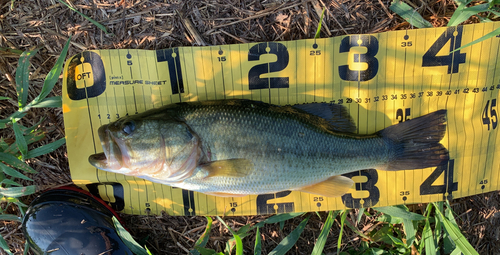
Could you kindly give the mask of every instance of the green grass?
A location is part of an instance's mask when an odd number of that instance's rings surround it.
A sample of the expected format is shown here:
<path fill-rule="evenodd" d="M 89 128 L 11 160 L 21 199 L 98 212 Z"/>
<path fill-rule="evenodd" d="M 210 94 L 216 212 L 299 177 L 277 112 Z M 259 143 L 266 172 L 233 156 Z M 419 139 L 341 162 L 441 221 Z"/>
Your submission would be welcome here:
<path fill-rule="evenodd" d="M 360 215 L 363 215 L 378 226 L 367 233 L 362 233 L 347 220 L 348 210 L 330 211 L 314 245 L 312 253 L 316 255 L 324 254 L 324 248 L 327 238 L 331 233 L 331 229 L 336 220 L 340 227 L 338 242 L 338 254 L 343 255 L 388 254 L 412 254 L 416 251 L 427 254 L 478 254 L 463 235 L 455 221 L 449 202 L 437 202 L 429 204 L 423 215 L 411 212 L 404 205 L 375 208 L 371 209 L 372 214 L 367 213 L 363 208 L 358 211 Z M 255 235 L 255 243 L 253 254 L 259 255 L 262 251 L 260 228 L 267 224 L 283 223 L 288 220 L 299 216 L 303 216 L 301 223 L 292 230 L 269 254 L 285 254 L 296 244 L 310 217 L 315 214 L 311 213 L 304 215 L 300 213 L 288 213 L 273 216 L 252 226 L 246 225 L 235 231 L 228 226 L 221 217 L 216 217 L 234 236 L 227 242 L 225 252 L 205 248 L 212 228 L 212 219 L 207 217 L 208 222 L 206 230 L 200 237 L 190 254 L 217 255 L 242 254 L 241 240 L 250 235 Z M 344 225 L 350 228 L 365 240 L 360 247 L 344 246 L 342 249 L 342 237 L 345 231 Z"/>
<path fill-rule="evenodd" d="M 457 26 L 474 16 L 482 22 L 491 22 L 491 19 L 500 17 L 500 8 L 496 5 L 500 5 L 500 0 L 493 0 L 483 1 L 481 5 L 477 1 L 469 0 L 455 0 L 457 7 L 447 25 L 449 27 Z M 433 25 L 426 20 L 413 8 L 401 0 L 394 0 L 389 8 L 413 26 L 419 28 L 431 28 Z M 500 28 L 493 31 L 474 41 L 464 45 L 452 51 L 452 52 L 457 51 L 493 37 L 500 35 Z"/>
<path fill-rule="evenodd" d="M 0 200 L 8 204 L 3 208 L 8 208 L 12 205 L 16 206 L 23 217 L 27 207 L 18 198 L 36 193 L 36 185 L 30 185 L 26 186 L 19 183 L 19 180 L 23 180 L 33 182 L 31 178 L 26 175 L 28 173 L 33 174 L 37 172 L 27 164 L 24 160 L 46 154 L 55 150 L 65 143 L 65 139 L 63 138 L 56 141 L 31 150 L 27 146 L 40 140 L 44 137 L 44 133 L 36 129 L 43 119 L 31 127 L 25 127 L 19 122 L 31 108 L 38 107 L 61 107 L 61 97 L 48 97 L 57 81 L 62 70 L 64 61 L 66 57 L 70 41 L 70 38 L 66 43 L 56 63 L 46 77 L 41 90 L 38 96 L 29 103 L 28 100 L 30 58 L 36 54 L 37 50 L 23 52 L 20 56 L 15 77 L 17 95 L 18 109 L 8 117 L 4 119 L 0 119 L 0 129 L 12 129 L 15 135 L 15 143 L 9 144 L 0 137 Z M 14 215 L 6 214 L 6 209 L 0 208 L 0 220 L 8 220 L 19 221 L 22 219 Z M 12 254 L 4 238 L 0 236 L 0 247 L 8 254 Z M 4 100 L 13 99 L 6 97 L 0 97 L 0 100 Z"/>

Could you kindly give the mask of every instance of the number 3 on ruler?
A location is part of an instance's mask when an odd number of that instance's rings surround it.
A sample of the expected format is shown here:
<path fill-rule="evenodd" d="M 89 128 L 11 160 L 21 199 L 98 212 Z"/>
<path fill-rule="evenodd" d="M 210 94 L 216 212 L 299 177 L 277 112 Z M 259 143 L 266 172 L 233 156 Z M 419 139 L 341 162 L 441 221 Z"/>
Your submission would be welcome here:
<path fill-rule="evenodd" d="M 346 53 L 350 51 L 352 47 L 366 47 L 366 53 L 362 54 L 354 54 L 354 59 L 353 60 L 355 64 L 362 63 L 366 63 L 369 67 L 365 70 L 353 70 L 349 69 L 349 65 L 342 65 L 338 67 L 339 71 L 339 75 L 341 79 L 349 81 L 367 81 L 375 77 L 378 71 L 379 62 L 375 56 L 378 52 L 379 45 L 377 40 L 374 36 L 368 35 L 351 35 L 353 36 L 344 37 L 341 42 L 339 53 Z"/>

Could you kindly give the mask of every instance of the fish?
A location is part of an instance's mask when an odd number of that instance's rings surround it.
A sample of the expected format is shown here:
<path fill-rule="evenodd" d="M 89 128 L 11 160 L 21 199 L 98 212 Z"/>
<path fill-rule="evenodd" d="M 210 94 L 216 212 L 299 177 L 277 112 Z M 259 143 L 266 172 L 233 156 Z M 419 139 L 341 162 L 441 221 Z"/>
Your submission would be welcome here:
<path fill-rule="evenodd" d="M 102 170 L 142 178 L 153 182 L 221 197 L 238 197 L 274 193 L 291 190 L 329 197 L 338 197 L 348 192 L 353 186 L 354 182 L 343 174 L 366 169 L 374 169 L 390 171 L 420 169 L 448 164 L 449 152 L 440 142 L 446 133 L 446 110 L 440 110 L 393 125 L 372 134 L 357 134 L 355 124 L 346 107 L 337 104 L 315 103 L 280 106 L 253 100 L 233 99 L 198 102 L 185 102 L 170 104 L 135 115 L 127 116 L 100 127 L 97 132 L 104 152 L 88 156 L 90 165 Z"/>

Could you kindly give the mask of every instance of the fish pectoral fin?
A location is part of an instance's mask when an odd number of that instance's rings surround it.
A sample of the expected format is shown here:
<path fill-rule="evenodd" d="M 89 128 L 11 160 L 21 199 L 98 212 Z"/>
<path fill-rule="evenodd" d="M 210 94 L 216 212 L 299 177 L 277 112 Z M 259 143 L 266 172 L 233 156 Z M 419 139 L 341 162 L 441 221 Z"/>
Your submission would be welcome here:
<path fill-rule="evenodd" d="M 204 178 L 215 177 L 245 177 L 251 173 L 254 169 L 254 166 L 251 160 L 245 159 L 230 159 L 226 160 L 220 160 L 212 162 L 207 163 L 200 166 L 203 170 L 208 171 L 208 175 Z"/>
<path fill-rule="evenodd" d="M 297 190 L 304 192 L 329 197 L 338 197 L 343 195 L 348 192 L 349 189 L 353 186 L 354 182 L 350 178 L 338 175 L 340 176 L 335 176 L 331 177 L 324 181 L 308 186 L 300 188 Z"/>
<path fill-rule="evenodd" d="M 203 194 L 209 195 L 221 197 L 239 197 L 248 196 L 245 194 L 234 194 L 219 192 L 206 192 Z"/>

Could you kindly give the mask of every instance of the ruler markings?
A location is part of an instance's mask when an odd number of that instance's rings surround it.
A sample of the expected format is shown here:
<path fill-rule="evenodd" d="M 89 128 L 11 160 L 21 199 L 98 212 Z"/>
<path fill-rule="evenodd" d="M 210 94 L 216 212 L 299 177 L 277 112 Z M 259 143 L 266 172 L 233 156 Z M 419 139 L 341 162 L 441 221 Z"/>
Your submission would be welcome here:
<path fill-rule="evenodd" d="M 347 97 L 342 96 L 342 93 L 333 93 L 330 98 L 329 93 L 326 86 L 327 78 L 325 74 L 323 77 L 317 76 L 323 74 L 324 74 L 327 69 L 325 68 L 327 61 L 326 56 L 328 56 L 326 49 L 323 44 L 322 45 L 323 40 L 317 40 L 316 43 L 320 42 L 318 43 L 322 46 L 319 48 L 322 52 L 321 57 L 323 57 L 323 61 L 316 58 L 318 57 L 313 58 L 313 64 L 312 62 L 313 69 L 313 73 L 318 75 L 313 76 L 312 78 L 313 87 L 313 91 L 309 91 L 305 90 L 305 93 L 301 93 L 302 86 L 299 88 L 295 83 L 295 89 L 291 90 L 290 89 L 286 90 L 287 96 L 287 103 L 291 102 L 289 101 L 291 96 L 293 96 L 297 102 L 301 102 L 301 95 L 306 95 L 306 93 L 313 96 L 311 101 L 326 101 L 326 99 L 331 98 L 331 99 L 338 98 L 338 103 L 349 104 L 347 107 L 350 109 L 353 114 L 356 114 L 357 126 L 358 127 L 357 132 L 360 133 L 365 133 L 369 131 L 367 125 L 361 125 L 360 121 L 363 119 L 365 123 L 371 121 L 370 115 L 363 116 L 359 116 L 363 113 L 364 114 L 373 108 L 374 109 L 382 111 L 387 115 L 391 116 L 391 111 L 395 111 L 399 106 L 403 106 L 403 111 L 407 107 L 412 110 L 412 115 L 420 112 L 419 116 L 420 115 L 425 114 L 417 110 L 421 105 L 417 103 L 417 99 L 421 102 L 427 102 L 427 111 L 425 112 L 430 112 L 435 110 L 435 108 L 441 108 L 440 106 L 444 105 L 444 108 L 456 108 L 452 111 L 451 111 L 448 117 L 459 121 L 462 119 L 462 128 L 458 125 L 452 125 L 453 121 L 448 123 L 450 128 L 446 130 L 447 136 L 446 141 L 447 147 L 451 150 L 455 149 L 456 150 L 461 150 L 465 149 L 464 154 L 465 158 L 460 157 L 455 163 L 457 164 L 455 168 L 455 173 L 466 173 L 469 171 L 469 178 L 464 178 L 460 175 L 456 175 L 460 182 L 459 186 L 461 187 L 457 193 L 460 197 L 466 194 L 470 194 L 479 192 L 483 192 L 488 190 L 494 188 L 493 185 L 499 185 L 492 181 L 494 179 L 499 179 L 500 177 L 499 175 L 494 173 L 491 171 L 494 166 L 499 166 L 495 156 L 499 153 L 495 152 L 493 157 L 488 155 L 491 151 L 495 151 L 496 145 L 494 141 L 498 140 L 498 134 L 491 134 L 497 130 L 486 131 L 485 126 L 478 123 L 481 119 L 479 117 L 484 108 L 487 101 L 491 102 L 498 94 L 498 88 L 494 87 L 493 86 L 493 90 L 489 89 L 491 93 L 482 93 L 484 88 L 490 88 L 490 83 L 494 83 L 495 81 L 490 82 L 490 76 L 493 76 L 493 79 L 496 79 L 496 69 L 492 70 L 494 71 L 489 71 L 489 69 L 485 71 L 483 70 L 490 65 L 490 62 L 494 60 L 492 57 L 487 55 L 494 55 L 495 51 L 490 45 L 489 49 L 485 43 L 475 46 L 480 49 L 481 54 L 476 58 L 480 60 L 474 67 L 472 62 L 471 64 L 471 50 L 462 50 L 463 52 L 467 52 L 467 63 L 463 63 L 459 64 L 459 69 L 464 69 L 456 76 L 460 78 L 463 82 L 458 81 L 459 83 L 455 85 L 454 84 L 455 88 L 453 92 L 452 88 L 453 88 L 452 84 L 455 79 L 454 73 L 450 73 L 449 76 L 433 75 L 428 76 L 428 75 L 424 73 L 424 68 L 420 68 L 416 67 L 417 60 L 414 58 L 411 63 L 407 62 L 409 58 L 413 58 L 413 57 L 415 53 L 413 52 L 415 48 L 409 49 L 404 49 L 403 61 L 402 66 L 400 65 L 397 66 L 398 69 L 403 70 L 403 73 L 411 72 L 413 73 L 412 77 L 408 77 L 404 75 L 402 80 L 402 84 L 397 84 L 393 82 L 392 90 L 390 94 L 387 93 L 387 87 L 379 87 L 377 82 L 375 85 L 374 91 L 370 91 L 373 89 L 369 86 L 370 82 L 361 84 L 361 77 L 358 71 L 358 78 L 356 82 L 357 87 L 355 94 L 351 85 L 350 87 L 351 82 L 341 81 L 337 84 L 341 86 L 334 86 L 336 85 L 335 81 L 336 77 L 336 67 L 335 59 L 329 61 L 333 63 L 331 68 L 332 68 L 333 77 L 330 80 L 335 82 L 332 82 L 332 89 L 329 91 L 335 92 L 336 89 L 347 92 Z M 116 91 L 116 87 L 113 87 L 112 95 L 107 93 L 111 91 L 106 91 L 102 99 L 96 98 L 95 101 L 88 98 L 87 97 L 88 113 L 90 121 L 89 125 L 93 126 L 93 121 L 92 119 L 93 115 L 89 107 L 93 107 L 93 109 L 97 110 L 98 115 L 103 118 L 105 117 L 108 118 L 109 113 L 114 119 L 114 114 L 121 114 L 120 106 L 118 104 L 119 98 L 118 92 Z M 209 77 L 206 75 L 204 75 L 205 78 L 209 78 L 214 84 L 214 92 L 213 97 L 219 98 L 217 94 L 218 87 L 216 87 L 218 83 L 219 85 L 218 78 L 222 74 L 222 82 L 220 83 L 224 92 L 226 89 L 226 83 L 225 78 L 230 75 L 230 76 L 234 82 L 235 81 L 233 75 L 233 70 L 225 70 L 225 64 L 220 62 L 220 68 L 221 68 L 219 76 L 215 76 Z M 137 111 L 142 111 L 142 109 L 138 109 L 138 104 L 136 96 L 141 96 L 135 92 L 142 92 L 142 97 L 143 103 L 145 110 L 148 108 L 146 100 L 146 91 L 144 90 L 144 86 L 140 86 L 143 91 L 135 91 L 135 86 L 132 85 L 132 95 L 134 103 L 133 105 Z M 430 88 L 428 91 L 424 91 L 422 87 L 420 91 L 416 91 L 418 85 L 416 85 L 418 77 L 418 72 L 415 71 L 420 70 L 418 69 L 422 70 L 420 75 L 423 75 L 428 77 L 431 79 L 425 79 L 425 85 L 423 84 L 419 85 L 422 86 Z M 295 80 L 297 83 L 300 75 L 299 72 L 303 73 L 307 73 L 306 69 L 311 67 L 305 66 L 307 67 L 303 69 L 299 67 L 299 59 L 298 54 L 295 54 L 295 58 L 297 63 L 295 65 L 296 70 L 295 75 Z M 406 190 L 408 184 L 410 184 L 409 179 L 414 179 L 409 177 L 409 176 L 417 173 L 413 171 L 406 172 L 405 170 L 404 174 L 403 189 Z M 416 94 L 417 92 L 419 93 L 424 92 L 419 99 L 413 98 L 412 102 L 404 102 L 409 99 L 401 95 L 411 93 Z M 388 54 L 394 54 L 398 50 L 390 52 L 386 47 L 386 55 L 381 59 L 385 58 L 385 64 L 391 63 L 392 66 L 395 62 L 389 59 Z M 110 51 L 108 51 L 109 63 L 106 63 L 106 67 L 113 71 L 114 70 L 112 58 Z M 272 99 L 274 98 L 273 94 L 275 90 L 272 90 L 270 86 L 266 90 L 268 91 L 269 101 L 277 102 Z M 488 185 L 485 186 L 489 188 L 480 188 L 482 186 L 475 182 L 483 181 L 488 179 L 490 181 Z M 123 101 L 119 101 L 124 103 L 124 105 L 128 103 L 127 97 L 125 89 L 125 86 L 122 86 L 123 94 Z M 91 128 L 91 133 L 93 137 L 93 141 L 94 151 L 97 151 L 96 148 L 97 147 L 95 139 L 96 139 L 93 128 Z M 205 89 L 205 96 L 208 98 L 212 97 L 207 90 L 207 80 L 203 81 Z M 239 201 L 241 207 L 243 199 L 237 200 L 231 200 L 231 202 L 228 200 L 221 204 L 234 203 L 238 203 Z M 469 170 L 474 166 L 479 166 L 481 172 L 474 173 Z M 289 45 L 292 43 L 289 43 L 287 48 L 290 50 L 296 50 L 299 52 L 301 48 L 298 45 L 294 48 Z M 328 41 L 332 47 L 328 47 L 335 51 L 335 42 L 334 44 L 335 38 Z M 182 64 L 184 68 L 187 72 L 187 66 L 184 54 L 181 54 L 183 59 Z M 409 195 L 413 201 L 417 198 L 422 198 L 426 196 L 420 196 L 416 194 Z M 282 95 L 280 91 L 276 91 L 278 96 L 277 103 L 285 103 L 285 101 L 281 101 L 280 95 Z M 377 102 L 374 98 L 381 98 L 385 98 L 385 100 L 381 100 L 382 105 L 379 104 L 375 105 L 372 104 Z M 146 188 L 146 201 L 149 201 L 149 194 L 147 190 L 148 189 L 146 181 L 143 186 Z M 146 61 L 146 65 L 143 67 L 140 62 L 138 63 L 140 70 L 147 67 L 149 70 L 150 66 Z M 451 54 L 452 58 L 452 65 L 455 65 L 456 60 L 455 58 L 460 55 Z M 133 54 L 132 59 L 134 60 L 141 54 L 138 50 Z M 448 88 L 446 92 L 446 98 L 440 98 L 444 92 L 443 90 L 446 86 Z M 242 80 L 244 81 L 246 77 L 243 68 L 240 68 L 242 75 Z M 153 87 L 149 87 L 149 92 L 152 97 L 155 93 Z M 450 190 L 450 184 L 446 179 L 445 182 L 446 190 Z M 380 120 L 376 114 L 374 118 L 375 125 L 377 126 L 377 124 Z M 312 206 L 316 207 L 315 203 L 308 202 L 303 206 Z M 236 211 L 232 211 L 232 214 L 239 215 L 238 213 L 245 213 L 237 209 Z M 129 74 L 132 79 L 135 75 L 131 72 L 138 70 L 132 70 L 131 68 Z M 387 186 L 385 194 L 393 193 L 389 191 L 392 189 Z M 163 88 L 159 87 L 160 98 L 164 97 L 163 96 L 162 89 Z M 470 116 L 466 114 L 470 112 L 472 111 L 473 117 L 472 119 L 469 118 Z M 498 50 L 499 44 L 494 44 L 496 50 L 498 56 Z M 323 203 L 321 208 L 329 207 L 327 203 Z M 393 101 L 392 108 L 389 106 L 387 101 Z M 241 59 L 239 62 L 243 65 L 247 62 Z M 200 60 L 205 61 L 201 63 L 204 65 L 206 61 L 203 56 Z M 256 96 L 259 95 L 262 97 L 262 91 L 257 92 Z M 448 172 L 451 169 L 447 169 L 446 172 L 449 177 L 452 174 Z M 159 71 L 157 65 L 155 65 L 157 76 Z M 381 36 L 378 34 L 376 38 L 382 41 Z M 369 89 L 362 89 L 366 83 Z M 212 51 L 208 54 L 213 58 L 214 55 Z M 121 59 L 121 54 L 117 54 L 116 58 Z M 356 109 L 350 104 L 357 103 Z M 468 149 L 469 148 L 473 149 L 471 153 L 467 153 Z M 269 73 L 271 70 L 268 62 L 267 64 Z M 234 95 L 235 85 L 233 81 L 233 95 Z M 399 97 L 391 100 L 389 96 Z M 143 75 L 139 74 L 138 79 L 142 79 Z M 464 169 L 465 165 L 471 166 L 468 169 Z M 192 53 L 193 63 L 196 57 Z M 216 72 L 212 64 L 212 73 Z M 196 203 L 200 202 L 197 200 L 201 198 L 195 197 Z M 157 205 L 156 207 L 157 211 L 162 206 Z M 217 207 L 215 212 L 219 213 L 221 212 Z M 113 103 L 112 98 L 111 98 L 113 93 L 115 100 Z M 132 207 L 130 210 L 134 212 L 137 210 Z M 89 84 L 85 84 L 86 90 L 87 93 L 87 87 L 89 87 Z M 250 97 L 254 98 L 253 97 L 254 93 L 250 93 Z M 175 69 L 180 68 L 180 66 L 175 65 Z M 183 73 L 185 75 L 181 75 L 187 78 L 187 73 Z M 289 93 L 295 90 L 295 95 Z M 153 107 L 158 106 L 153 101 Z M 462 140 L 462 145 L 456 140 Z M 390 125 L 385 123 L 385 117 L 384 120 L 384 126 Z M 102 126 L 102 119 L 98 119 Z M 463 41 L 467 42 L 465 35 Z M 469 80 L 469 78 L 473 78 L 474 76 L 475 80 Z M 157 198 L 155 193 L 151 196 Z M 206 205 L 208 208 L 208 200 L 206 200 Z M 193 204 L 194 207 L 199 206 L 198 204 Z M 306 43 L 305 45 L 310 48 L 310 45 Z M 206 74 L 207 70 L 203 70 L 203 73 Z M 177 80 L 182 79 L 182 77 L 177 77 Z M 150 78 L 149 72 L 147 76 L 149 80 Z M 271 78 L 267 78 L 270 84 Z M 403 94 L 399 94 L 400 88 Z M 182 100 L 181 94 L 180 96 L 178 100 Z M 192 95 L 186 95 L 188 99 Z M 337 103 L 337 100 L 331 100 L 335 103 Z M 450 137 L 454 131 L 454 137 Z M 353 98 L 354 94 L 357 95 L 355 99 Z M 271 73 L 272 78 L 276 76 Z M 463 100 L 463 103 L 460 103 L 459 100 Z M 408 31 L 405 31 L 406 35 L 408 35 Z M 434 37 L 436 38 L 439 37 L 439 34 Z M 307 58 L 307 54 L 302 56 Z M 302 62 L 301 67 L 306 62 Z M 429 70 L 433 68 L 427 68 L 425 70 Z M 226 93 L 223 93 L 224 97 L 226 97 Z M 219 204 L 216 200 L 214 204 Z M 295 207 L 297 211 L 300 207 Z M 389 119 L 394 120 L 393 116 Z M 413 185 L 418 185 L 418 183 L 414 183 Z M 469 189 L 464 189 L 465 187 L 469 187 Z M 123 68 L 119 65 L 120 70 Z M 466 94 L 472 94 L 475 96 L 468 95 Z M 479 30 L 484 34 L 483 30 Z M 333 54 L 334 58 L 337 54 Z M 321 62 L 323 66 L 319 66 Z M 383 70 L 383 66 L 379 67 Z M 86 70 L 82 67 L 82 71 Z M 239 93 L 243 93 L 242 89 Z M 171 94 L 167 92 L 167 96 Z M 129 113 L 127 109 L 125 113 Z M 458 117 L 461 113 L 462 117 Z M 494 118 L 490 118 L 490 120 L 494 120 Z M 489 139 L 486 143 L 485 139 Z M 361 175 L 360 171 L 357 175 Z M 324 84 L 321 87 L 321 82 Z M 109 181 L 106 175 L 106 180 Z M 100 177 L 97 175 L 97 180 Z M 451 70 L 452 68 L 450 65 L 449 67 Z M 459 114 L 455 115 L 455 119 L 453 114 Z M 470 162 L 466 163 L 468 159 Z M 115 181 L 117 178 L 115 174 Z M 408 202 L 407 200 L 402 203 Z M 226 56 L 226 50 L 224 50 Z M 200 63 L 198 60 L 196 63 Z M 127 74 L 126 72 L 121 74 Z M 452 91 L 449 94 L 448 91 Z M 451 126 L 455 126 L 452 129 Z M 422 177 L 426 177 L 424 174 Z M 230 51 L 232 49 L 227 49 Z M 125 52 L 124 50 L 120 52 Z M 489 52 L 491 54 L 486 54 Z M 196 90 L 198 87 L 196 85 Z M 411 87 L 413 89 L 408 89 Z M 456 93 L 451 93 L 456 91 Z M 198 93 L 196 91 L 196 96 Z M 190 200 L 194 198 L 191 197 Z M 448 83 L 448 86 L 445 84 Z M 359 186 L 362 188 L 362 185 Z M 392 79 L 394 80 L 394 76 Z M 401 85 L 401 87 L 397 86 Z M 384 94 L 384 90 L 386 90 Z M 495 140 L 492 142 L 491 140 Z M 397 193 L 396 198 L 397 201 Z M 293 43 L 297 44 L 296 42 Z M 419 172 L 423 173 L 422 171 Z M 462 109 L 459 108 L 462 107 Z M 103 112 L 106 111 L 106 113 Z M 458 136 L 461 135 L 461 137 Z"/>

